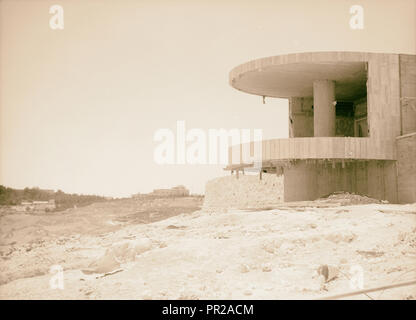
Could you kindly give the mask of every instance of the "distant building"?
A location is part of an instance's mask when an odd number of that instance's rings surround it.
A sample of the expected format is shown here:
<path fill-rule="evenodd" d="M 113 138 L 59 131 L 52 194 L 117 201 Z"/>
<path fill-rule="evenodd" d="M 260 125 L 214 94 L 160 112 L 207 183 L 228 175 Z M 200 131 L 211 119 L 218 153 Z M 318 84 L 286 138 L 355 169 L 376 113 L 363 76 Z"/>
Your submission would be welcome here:
<path fill-rule="evenodd" d="M 17 212 L 45 212 L 54 210 L 56 208 L 55 201 L 56 200 L 52 199 L 48 201 L 22 201 L 20 205 L 13 206 Z"/>
<path fill-rule="evenodd" d="M 151 193 L 145 194 L 138 193 L 138 194 L 133 195 L 133 198 L 139 199 L 144 198 L 154 198 L 175 197 L 185 197 L 190 195 L 189 191 L 185 186 L 181 185 L 168 189 L 154 189 Z"/>
<path fill-rule="evenodd" d="M 190 192 L 189 191 L 185 186 L 181 185 L 177 186 L 170 189 L 173 190 L 176 195 L 181 196 L 189 196 Z"/>
<path fill-rule="evenodd" d="M 155 189 L 151 194 L 151 195 L 163 197 L 174 197 L 189 196 L 189 190 L 184 187 L 185 186 L 180 185 L 169 189 Z"/>

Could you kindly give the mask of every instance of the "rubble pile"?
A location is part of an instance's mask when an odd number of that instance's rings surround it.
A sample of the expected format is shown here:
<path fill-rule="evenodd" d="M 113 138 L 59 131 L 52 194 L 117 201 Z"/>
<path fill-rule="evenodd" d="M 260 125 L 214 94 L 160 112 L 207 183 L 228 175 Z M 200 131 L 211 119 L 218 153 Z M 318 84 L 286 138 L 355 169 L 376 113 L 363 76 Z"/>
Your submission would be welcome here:
<path fill-rule="evenodd" d="M 333 193 L 328 196 L 320 198 L 319 201 L 323 202 L 334 203 L 338 203 L 343 206 L 348 205 L 370 204 L 379 203 L 388 203 L 387 201 L 383 201 L 366 196 L 347 192 L 344 192 L 340 191 L 342 192 L 337 192 Z"/>

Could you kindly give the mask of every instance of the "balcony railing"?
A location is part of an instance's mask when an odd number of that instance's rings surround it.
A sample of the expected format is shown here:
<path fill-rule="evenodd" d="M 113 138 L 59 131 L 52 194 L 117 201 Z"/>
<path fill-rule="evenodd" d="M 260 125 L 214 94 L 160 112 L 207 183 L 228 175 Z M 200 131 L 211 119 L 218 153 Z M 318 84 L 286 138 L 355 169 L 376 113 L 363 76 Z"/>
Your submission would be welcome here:
<path fill-rule="evenodd" d="M 264 162 L 276 160 L 315 159 L 333 159 L 376 160 L 396 160 L 394 146 L 394 142 L 374 140 L 370 138 L 354 137 L 307 137 L 303 138 L 295 138 L 264 140 L 260 143 L 262 147 L 260 160 L 258 156 L 254 161 L 262 161 Z M 252 158 L 254 155 L 254 142 L 232 146 L 229 149 L 229 166 L 233 165 L 247 163 L 246 158 L 243 162 L 243 145 L 245 150 L 249 150 Z"/>

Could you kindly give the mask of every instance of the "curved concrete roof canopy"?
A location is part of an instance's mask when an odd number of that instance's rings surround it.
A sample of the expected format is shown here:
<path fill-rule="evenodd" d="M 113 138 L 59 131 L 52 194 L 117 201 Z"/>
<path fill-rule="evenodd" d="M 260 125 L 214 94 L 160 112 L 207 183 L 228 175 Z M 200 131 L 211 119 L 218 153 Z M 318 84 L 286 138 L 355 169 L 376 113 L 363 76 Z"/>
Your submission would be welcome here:
<path fill-rule="evenodd" d="M 375 53 L 346 52 L 314 52 L 312 53 L 302 53 L 274 56 L 251 61 L 238 66 L 231 71 L 229 77 L 230 85 L 239 90 L 252 94 L 269 97 L 285 98 L 296 97 L 313 97 L 313 81 L 326 79 L 335 81 L 335 95 L 337 100 L 342 101 L 354 100 L 366 96 L 367 62 L 370 56 Z"/>

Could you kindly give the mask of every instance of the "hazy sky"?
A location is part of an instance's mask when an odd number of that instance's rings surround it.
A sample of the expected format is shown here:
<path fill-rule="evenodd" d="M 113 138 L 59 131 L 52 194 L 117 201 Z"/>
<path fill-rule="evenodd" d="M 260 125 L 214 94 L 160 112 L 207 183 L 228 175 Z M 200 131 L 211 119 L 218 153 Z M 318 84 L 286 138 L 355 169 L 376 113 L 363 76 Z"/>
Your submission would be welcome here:
<path fill-rule="evenodd" d="M 203 193 L 206 180 L 226 174 L 220 165 L 157 165 L 153 159 L 153 152 L 158 143 L 152 138 L 158 128 L 176 128 L 176 121 L 185 119 L 187 128 L 226 128 L 262 128 L 264 138 L 283 138 L 288 136 L 288 119 L 287 100 L 269 98 L 264 106 L 261 98 L 237 91 L 228 85 L 228 73 L 234 67 L 251 59 L 294 52 L 315 51 L 359 51 L 405 53 L 416 54 L 416 0 L 402 0 L 252 1 L 139 1 L 60 0 L 48 1 L 0 0 L 0 184 L 16 188 L 36 186 L 72 192 L 119 196 L 182 184 L 196 193 Z M 352 30 L 349 26 L 349 8 L 356 3 L 364 7 L 364 30 Z M 49 26 L 49 6 L 60 4 L 64 10 L 64 30 L 52 30 Z"/>

